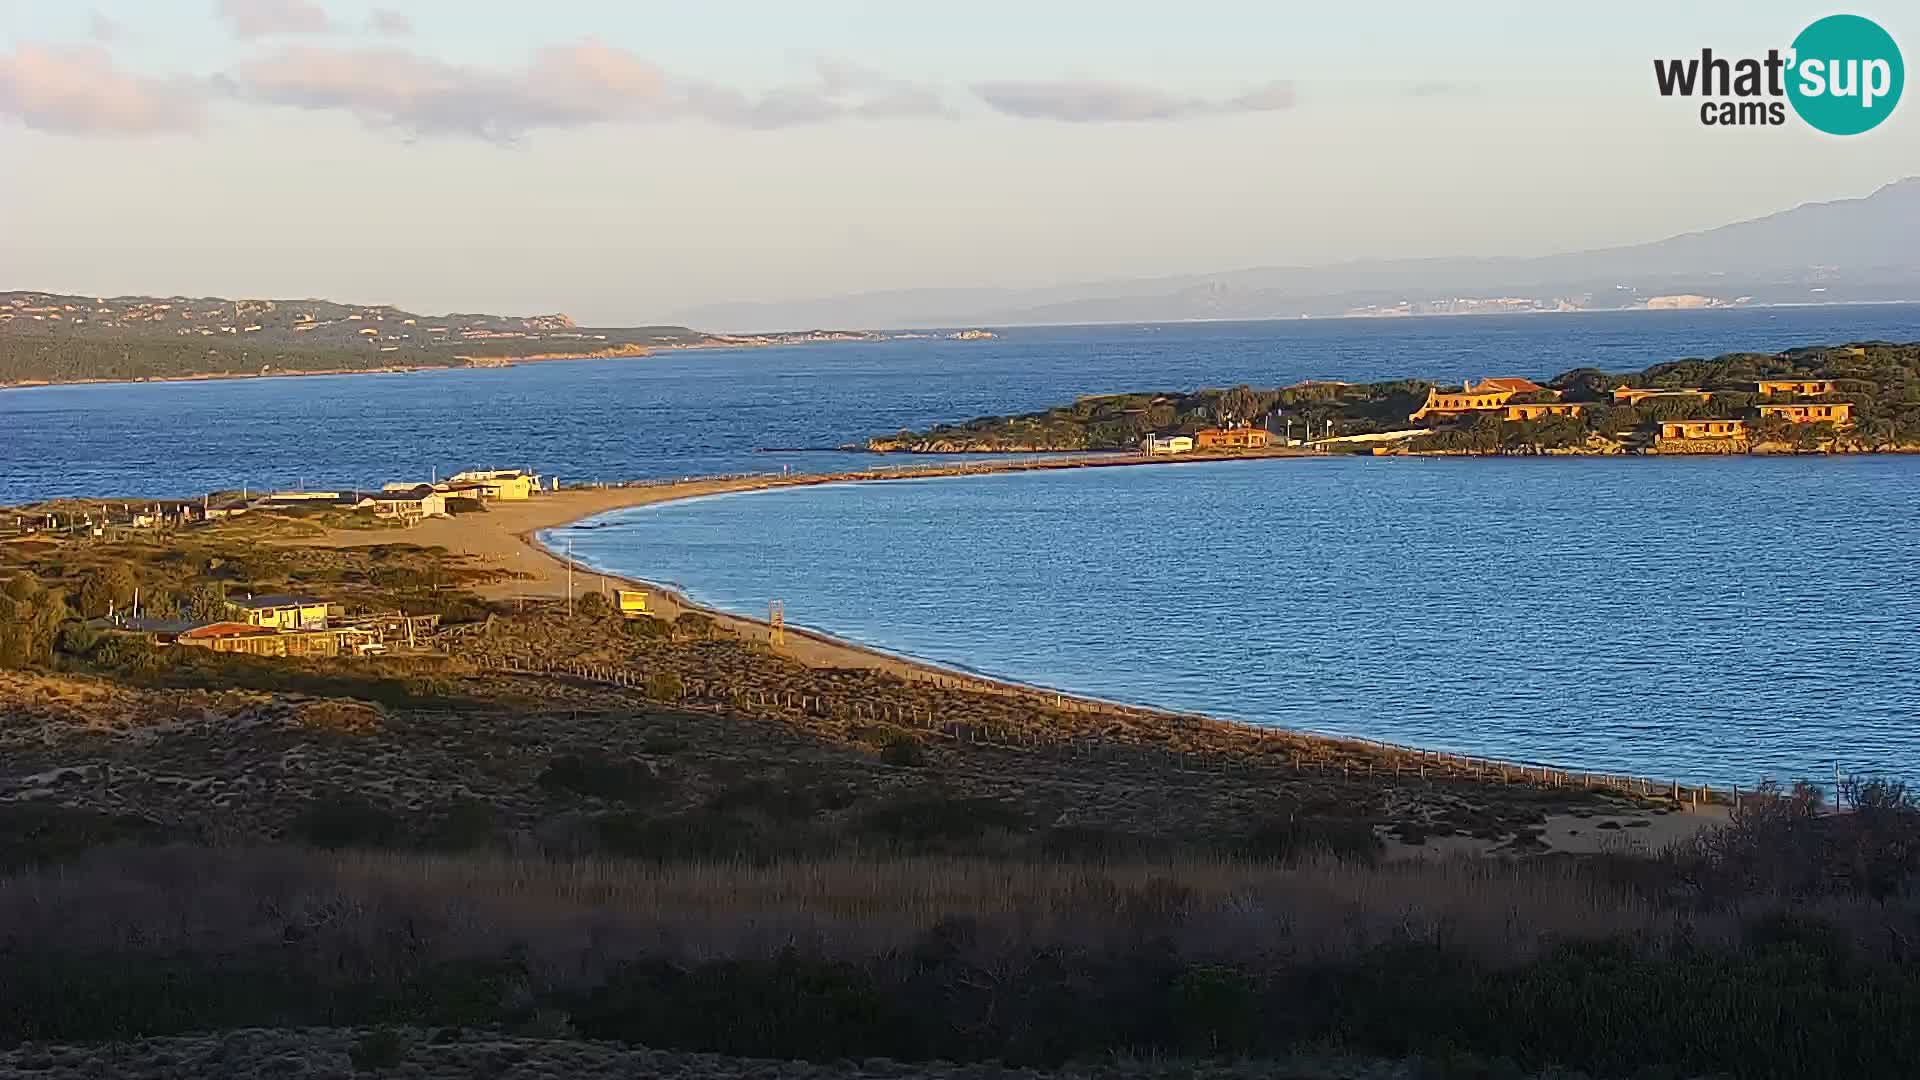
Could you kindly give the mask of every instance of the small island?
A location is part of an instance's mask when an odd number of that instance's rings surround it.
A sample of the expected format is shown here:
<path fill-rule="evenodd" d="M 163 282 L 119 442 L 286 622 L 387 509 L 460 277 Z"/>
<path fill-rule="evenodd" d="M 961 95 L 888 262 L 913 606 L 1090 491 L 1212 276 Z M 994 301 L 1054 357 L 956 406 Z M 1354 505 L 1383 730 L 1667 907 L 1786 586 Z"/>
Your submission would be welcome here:
<path fill-rule="evenodd" d="M 873 437 L 865 445 L 873 452 L 948 453 L 1134 451 L 1152 456 L 1329 452 L 1399 455 L 1858 453 L 1920 451 L 1920 343 L 1863 342 L 1672 361 L 1627 374 L 1583 366 L 1539 383 L 1524 377 L 1490 377 L 1450 387 L 1415 378 L 1367 383 L 1312 380 L 1272 389 L 1248 387 L 1090 396 L 1042 412 L 990 417 Z"/>

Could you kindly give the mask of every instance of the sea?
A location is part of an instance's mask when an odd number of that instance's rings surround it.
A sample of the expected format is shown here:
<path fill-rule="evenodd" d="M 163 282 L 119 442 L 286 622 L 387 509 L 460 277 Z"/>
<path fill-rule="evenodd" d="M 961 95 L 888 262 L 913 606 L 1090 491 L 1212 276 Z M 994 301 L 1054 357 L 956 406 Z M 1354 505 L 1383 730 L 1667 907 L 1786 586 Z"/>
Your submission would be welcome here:
<path fill-rule="evenodd" d="M 546 535 L 592 566 L 675 585 L 715 607 L 759 615 L 780 599 L 789 623 L 958 668 L 1109 699 L 1522 761 L 1720 784 L 1878 773 L 1920 780 L 1920 458 L 1798 457 L 1755 459 L 1308 459 L 995 475 L 777 490 L 622 511 Z M 569 482 L 849 468 L 874 457 L 837 448 L 904 427 L 1043 408 L 1084 394 L 1329 379 L 1543 377 L 1583 365 L 1625 371 L 1663 360 L 1859 340 L 1920 341 L 1920 305 L 1005 329 L 986 342 L 920 338 L 396 374 L 26 388 L 0 392 L 0 505 L 62 496 L 187 497 L 218 489 L 369 487 L 475 467 L 527 466 Z"/>

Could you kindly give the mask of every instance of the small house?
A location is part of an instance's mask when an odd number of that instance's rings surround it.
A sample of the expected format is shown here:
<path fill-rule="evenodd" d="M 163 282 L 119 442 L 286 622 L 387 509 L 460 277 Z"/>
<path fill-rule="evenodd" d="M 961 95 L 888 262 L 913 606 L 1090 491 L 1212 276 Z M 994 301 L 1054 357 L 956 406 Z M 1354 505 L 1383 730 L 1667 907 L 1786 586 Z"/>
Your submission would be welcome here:
<path fill-rule="evenodd" d="M 426 518 L 447 516 L 446 495 L 430 485 L 421 485 L 397 490 L 391 485 L 368 499 L 372 512 L 378 517 L 399 519 L 408 524 L 416 523 Z"/>
<path fill-rule="evenodd" d="M 327 601 L 313 597 L 279 594 L 256 596 L 249 595 L 239 599 L 228 598 L 228 606 L 239 614 L 239 622 L 245 625 L 273 630 L 288 629 L 324 629 L 328 624 L 330 606 Z"/>
<path fill-rule="evenodd" d="M 1183 435 L 1165 436 L 1149 435 L 1142 443 L 1143 452 L 1149 456 L 1167 456 L 1193 452 L 1195 445 L 1193 437 Z"/>
<path fill-rule="evenodd" d="M 615 608 L 623 618 L 637 618 L 649 615 L 648 594 L 645 590 L 629 589 L 615 589 Z"/>

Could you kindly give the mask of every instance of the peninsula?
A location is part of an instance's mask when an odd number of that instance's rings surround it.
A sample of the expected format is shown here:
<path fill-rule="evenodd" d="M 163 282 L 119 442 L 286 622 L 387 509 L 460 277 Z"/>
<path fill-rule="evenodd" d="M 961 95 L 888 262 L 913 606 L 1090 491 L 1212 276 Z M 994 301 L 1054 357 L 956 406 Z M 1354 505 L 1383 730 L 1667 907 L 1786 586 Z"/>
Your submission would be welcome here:
<path fill-rule="evenodd" d="M 1249 387 L 1091 396 L 1038 413 L 990 417 L 871 437 L 865 447 L 876 452 L 946 453 L 1136 451 L 1151 455 L 1272 452 L 1273 448 L 1381 454 L 1540 454 L 1880 452 L 1920 450 L 1920 343 L 1859 342 L 1764 353 L 1730 353 L 1710 359 L 1681 359 L 1625 374 L 1581 367 L 1540 382 L 1500 376 L 1448 387 L 1415 378 L 1369 383 L 1308 381 L 1270 390 Z"/>
<path fill-rule="evenodd" d="M 0 386 L 412 371 L 579 359 L 645 357 L 662 350 L 752 347 L 830 342 L 884 340 L 883 335 L 856 330 L 815 330 L 749 334 L 711 334 L 681 326 L 581 327 L 566 315 L 417 314 L 387 305 L 357 305 L 317 299 L 283 300 L 127 296 L 110 298 L 25 291 L 0 293 Z"/>

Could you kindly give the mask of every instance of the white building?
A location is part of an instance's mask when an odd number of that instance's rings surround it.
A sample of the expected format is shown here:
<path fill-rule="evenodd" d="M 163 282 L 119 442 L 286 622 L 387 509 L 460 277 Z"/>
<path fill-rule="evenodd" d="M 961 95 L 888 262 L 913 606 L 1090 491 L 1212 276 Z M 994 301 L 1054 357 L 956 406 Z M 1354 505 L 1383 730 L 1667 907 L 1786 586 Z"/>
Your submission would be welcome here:
<path fill-rule="evenodd" d="M 1149 456 L 1167 456 L 1193 452 L 1194 442 L 1190 436 L 1182 435 L 1164 437 L 1155 435 L 1147 437 L 1142 443 L 1142 451 Z"/>

